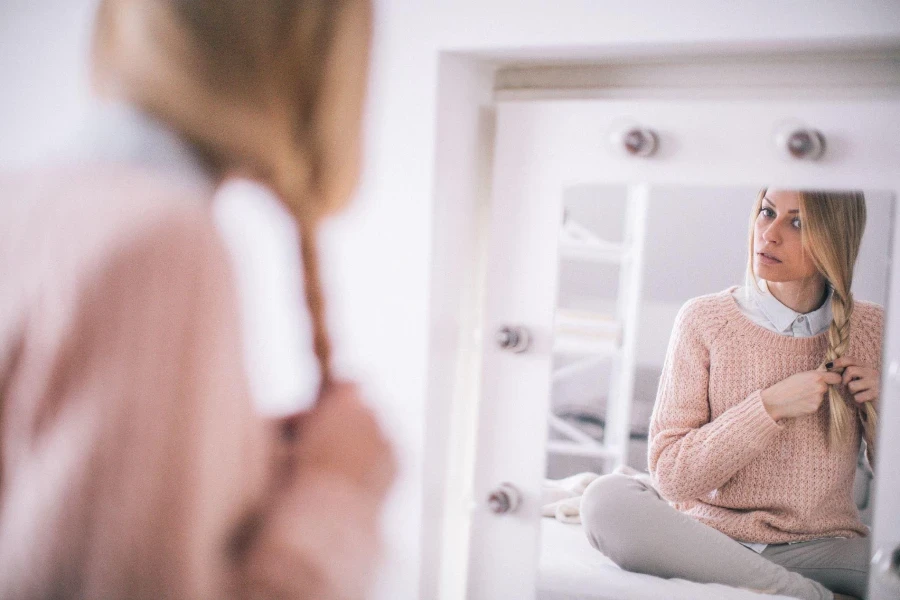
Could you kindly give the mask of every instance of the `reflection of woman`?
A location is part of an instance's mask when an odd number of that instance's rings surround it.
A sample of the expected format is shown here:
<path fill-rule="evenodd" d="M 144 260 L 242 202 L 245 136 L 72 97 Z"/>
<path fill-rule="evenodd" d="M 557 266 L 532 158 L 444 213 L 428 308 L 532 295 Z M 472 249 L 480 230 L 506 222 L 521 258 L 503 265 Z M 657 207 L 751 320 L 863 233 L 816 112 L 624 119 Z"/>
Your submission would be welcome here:
<path fill-rule="evenodd" d="M 851 494 L 861 437 L 866 440 L 869 462 L 874 460 L 875 405 L 878 396 L 883 310 L 874 304 L 853 300 L 849 290 L 865 222 L 865 204 L 861 193 L 798 192 L 764 189 L 753 208 L 748 285 L 689 300 L 680 311 L 674 327 L 651 422 L 649 464 L 654 486 L 622 474 L 602 477 L 587 490 L 582 504 L 583 521 L 592 544 L 628 570 L 754 589 L 802 598 L 831 598 L 833 593 L 861 598 L 865 595 L 868 559 L 867 529 L 861 522 Z"/>
<path fill-rule="evenodd" d="M 394 471 L 388 444 L 352 386 L 332 381 L 314 248 L 317 222 L 346 203 L 357 181 L 360 128 L 371 22 L 369 0 L 101 0 L 95 47 L 95 80 L 109 103 L 101 112 L 97 145 L 89 162 L 2 178 L 0 210 L 0 557 L 0 598 L 363 598 L 377 557 L 377 516 Z M 318 360 L 307 380 L 320 400 L 308 414 L 287 420 L 264 420 L 252 410 L 256 389 L 271 390 L 291 378 L 301 365 L 273 374 L 267 362 L 259 372 L 279 379 L 252 378 L 259 356 L 248 358 L 241 299 L 255 290 L 239 288 L 238 265 L 217 226 L 211 199 L 218 184 L 233 174 L 258 180 L 275 192 L 299 224 L 311 336 Z"/>

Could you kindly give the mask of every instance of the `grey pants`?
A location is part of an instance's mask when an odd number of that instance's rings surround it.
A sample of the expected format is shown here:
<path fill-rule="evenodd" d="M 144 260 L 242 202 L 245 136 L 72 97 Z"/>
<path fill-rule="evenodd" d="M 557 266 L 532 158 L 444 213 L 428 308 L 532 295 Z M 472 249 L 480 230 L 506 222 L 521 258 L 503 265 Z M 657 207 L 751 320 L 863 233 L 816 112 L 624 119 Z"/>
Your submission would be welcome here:
<path fill-rule="evenodd" d="M 703 583 L 716 583 L 810 600 L 831 600 L 836 593 L 865 598 L 868 575 L 869 538 L 827 539 L 791 544 L 770 545 L 760 555 L 715 529 L 699 522 L 670 506 L 650 484 L 648 479 L 620 474 L 601 476 L 587 488 L 582 499 L 581 512 L 582 523 L 590 543 L 625 570 L 667 578 L 678 578 Z"/>

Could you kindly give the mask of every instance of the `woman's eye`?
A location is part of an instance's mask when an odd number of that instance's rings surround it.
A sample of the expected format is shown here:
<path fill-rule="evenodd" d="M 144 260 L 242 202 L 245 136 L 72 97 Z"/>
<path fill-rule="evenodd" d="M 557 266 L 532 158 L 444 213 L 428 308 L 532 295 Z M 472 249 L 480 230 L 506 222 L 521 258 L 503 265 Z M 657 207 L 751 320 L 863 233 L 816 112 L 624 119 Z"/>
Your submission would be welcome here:
<path fill-rule="evenodd" d="M 770 208 L 764 207 L 759 211 L 761 215 L 767 218 L 773 218 L 775 217 L 775 213 Z"/>
<path fill-rule="evenodd" d="M 801 227 L 801 222 L 799 218 L 795 218 L 792 222 L 792 224 L 795 228 L 800 229 Z"/>

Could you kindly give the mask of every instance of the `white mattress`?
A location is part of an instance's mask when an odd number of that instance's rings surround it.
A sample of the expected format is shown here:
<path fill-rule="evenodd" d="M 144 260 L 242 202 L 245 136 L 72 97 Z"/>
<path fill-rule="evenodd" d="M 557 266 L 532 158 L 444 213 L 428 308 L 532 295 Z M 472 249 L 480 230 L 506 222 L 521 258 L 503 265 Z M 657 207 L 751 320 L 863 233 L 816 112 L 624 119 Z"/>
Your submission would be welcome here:
<path fill-rule="evenodd" d="M 666 579 L 624 571 L 590 545 L 580 525 L 565 524 L 554 519 L 543 518 L 541 529 L 541 552 L 539 566 L 537 598 L 541 600 L 656 600 L 663 598 L 670 600 L 790 600 L 786 597 L 760 594 L 719 584 L 703 584 L 677 579 Z"/>

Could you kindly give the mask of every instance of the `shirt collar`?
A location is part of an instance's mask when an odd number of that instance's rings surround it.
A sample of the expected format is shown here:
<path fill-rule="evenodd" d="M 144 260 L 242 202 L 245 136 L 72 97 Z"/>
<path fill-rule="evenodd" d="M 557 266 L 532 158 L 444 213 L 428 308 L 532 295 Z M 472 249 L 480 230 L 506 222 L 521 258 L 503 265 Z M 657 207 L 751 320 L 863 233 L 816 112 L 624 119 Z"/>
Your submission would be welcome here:
<path fill-rule="evenodd" d="M 98 102 L 91 106 L 71 148 L 77 158 L 109 161 L 142 165 L 199 180 L 207 184 L 212 184 L 212 176 L 192 146 L 176 132 L 161 121 L 134 107 L 123 102 Z"/>
<path fill-rule="evenodd" d="M 832 288 L 828 286 L 828 294 L 824 303 L 814 311 L 804 314 L 795 311 L 786 306 L 770 293 L 765 280 L 759 280 L 759 287 L 750 285 L 750 294 L 759 309 L 778 331 L 788 334 L 796 333 L 795 328 L 809 336 L 816 335 L 824 331 L 829 327 L 832 320 L 831 299 L 833 292 Z"/>

